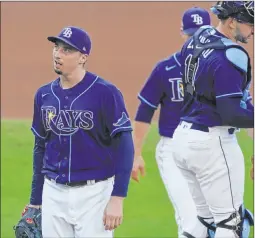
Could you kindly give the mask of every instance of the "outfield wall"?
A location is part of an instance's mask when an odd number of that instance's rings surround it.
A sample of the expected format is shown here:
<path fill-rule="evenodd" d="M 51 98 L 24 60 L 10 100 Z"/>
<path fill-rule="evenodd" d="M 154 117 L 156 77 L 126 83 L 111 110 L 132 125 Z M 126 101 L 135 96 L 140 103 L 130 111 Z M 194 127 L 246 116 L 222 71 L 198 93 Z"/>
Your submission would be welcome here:
<path fill-rule="evenodd" d="M 179 49 L 183 43 L 180 33 L 181 16 L 186 9 L 193 6 L 198 6 L 209 9 L 213 2 L 87 2 L 2 2 L 1 6 L 1 112 L 3 118 L 31 118 L 33 106 L 33 95 L 38 87 L 53 80 L 56 76 L 52 69 L 52 45 L 46 40 L 47 36 L 56 34 L 66 25 L 77 25 L 87 30 L 91 36 L 93 44 L 88 66 L 89 70 L 116 84 L 123 92 L 130 115 L 134 116 L 138 102 L 136 95 L 157 61 L 168 56 Z M 247 45 L 248 51 L 253 55 L 253 46 L 252 42 Z M 213 25 L 217 22 L 213 15 Z"/>

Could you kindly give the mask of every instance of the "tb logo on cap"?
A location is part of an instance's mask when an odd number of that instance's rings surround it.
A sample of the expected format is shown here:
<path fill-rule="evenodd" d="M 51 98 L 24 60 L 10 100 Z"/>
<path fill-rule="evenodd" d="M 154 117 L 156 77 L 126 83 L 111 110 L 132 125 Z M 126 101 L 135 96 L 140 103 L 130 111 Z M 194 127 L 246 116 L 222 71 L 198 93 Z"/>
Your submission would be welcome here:
<path fill-rule="evenodd" d="M 71 28 L 65 28 L 62 34 L 64 37 L 69 38 L 71 37 L 72 33 L 72 32 Z"/>
<path fill-rule="evenodd" d="M 203 19 L 200 15 L 196 14 L 192 14 L 191 17 L 193 18 L 193 22 L 197 24 L 198 25 L 202 25 L 203 23 Z"/>

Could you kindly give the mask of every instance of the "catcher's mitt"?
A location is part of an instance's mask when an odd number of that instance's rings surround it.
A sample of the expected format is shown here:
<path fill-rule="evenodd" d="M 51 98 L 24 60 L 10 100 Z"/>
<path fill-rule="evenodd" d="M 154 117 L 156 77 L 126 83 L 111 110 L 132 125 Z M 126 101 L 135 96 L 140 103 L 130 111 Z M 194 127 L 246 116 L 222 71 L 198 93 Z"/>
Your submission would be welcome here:
<path fill-rule="evenodd" d="M 26 206 L 23 212 L 22 213 L 22 217 L 19 221 L 17 225 L 12 228 L 15 230 L 15 237 L 18 238 L 42 238 L 41 225 L 41 209 L 32 208 L 27 206 Z"/>

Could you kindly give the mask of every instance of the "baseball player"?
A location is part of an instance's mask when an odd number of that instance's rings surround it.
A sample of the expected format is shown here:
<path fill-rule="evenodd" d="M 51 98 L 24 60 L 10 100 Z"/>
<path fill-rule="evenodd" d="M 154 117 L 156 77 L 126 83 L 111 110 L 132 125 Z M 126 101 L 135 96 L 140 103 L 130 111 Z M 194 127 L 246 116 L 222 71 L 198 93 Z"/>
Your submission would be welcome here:
<path fill-rule="evenodd" d="M 160 104 L 159 131 L 161 138 L 156 147 L 156 159 L 160 174 L 175 211 L 175 216 L 178 227 L 178 232 L 180 237 L 184 230 L 189 230 L 189 227 L 192 226 L 190 221 L 194 221 L 196 216 L 196 209 L 191 196 L 189 192 L 187 184 L 181 173 L 177 167 L 172 156 L 172 139 L 173 133 L 180 120 L 180 112 L 183 101 L 182 81 L 181 78 L 180 52 L 177 52 L 167 58 L 157 63 L 142 89 L 138 96 L 141 102 L 137 111 L 134 124 L 135 158 L 132 173 L 132 177 L 135 181 L 139 182 L 139 173 L 145 175 L 145 163 L 142 154 L 142 149 L 145 137 L 149 129 L 152 118 L 155 111 Z M 208 12 L 204 9 L 197 7 L 192 7 L 183 13 L 181 30 L 184 40 L 193 35 L 195 31 L 204 25 L 210 25 L 210 17 Z"/>
<path fill-rule="evenodd" d="M 113 230 L 122 223 L 123 215 L 123 200 L 127 195 L 128 186 L 133 163 L 134 151 L 131 125 L 122 94 L 114 85 L 97 75 L 86 70 L 85 66 L 91 49 L 91 41 L 89 35 L 83 30 L 77 27 L 70 26 L 63 29 L 57 37 L 48 37 L 48 41 L 54 42 L 53 55 L 54 70 L 59 76 L 56 80 L 39 88 L 35 96 L 32 129 L 35 136 L 35 144 L 33 165 L 34 169 L 31 196 L 29 208 L 38 208 L 42 204 L 42 237 L 113 237 Z"/>
<path fill-rule="evenodd" d="M 173 148 L 175 161 L 188 182 L 192 196 L 197 208 L 198 216 L 197 223 L 192 232 L 186 232 L 184 237 L 207 237 L 206 229 L 201 222 L 212 216 L 217 228 L 214 237 L 243 238 L 249 237 L 249 230 L 253 223 L 253 216 L 244 206 L 243 202 L 244 190 L 244 158 L 235 134 L 239 128 L 254 128 L 254 110 L 249 93 L 249 88 L 251 81 L 251 70 L 249 54 L 237 42 L 247 43 L 254 33 L 254 1 L 219 1 L 211 10 L 220 19 L 217 28 L 209 26 L 201 27 L 183 46 L 180 59 L 182 67 L 184 90 L 184 104 L 181 121 L 173 135 Z M 189 107 L 194 107 L 190 112 Z"/>

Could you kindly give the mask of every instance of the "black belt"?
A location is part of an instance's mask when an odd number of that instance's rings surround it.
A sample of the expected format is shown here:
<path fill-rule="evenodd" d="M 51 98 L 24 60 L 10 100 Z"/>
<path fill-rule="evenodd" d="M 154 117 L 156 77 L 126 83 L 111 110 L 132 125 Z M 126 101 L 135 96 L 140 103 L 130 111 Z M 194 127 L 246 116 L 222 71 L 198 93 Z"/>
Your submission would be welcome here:
<path fill-rule="evenodd" d="M 205 132 L 209 132 L 209 127 L 202 125 L 194 123 L 192 123 L 191 128 L 192 129 L 201 131 Z"/>
<path fill-rule="evenodd" d="M 209 132 L 209 127 L 207 126 L 195 123 L 190 123 L 192 124 L 190 128 L 191 129 L 197 130 L 205 132 Z M 228 131 L 229 134 L 234 134 L 234 133 L 236 130 L 236 128 L 229 128 Z M 179 124 L 180 125 L 182 124 L 182 120 Z"/>
<path fill-rule="evenodd" d="M 103 181 L 105 181 L 109 178 L 105 178 L 105 179 L 94 180 L 90 180 L 80 181 L 74 182 L 58 183 L 61 184 L 66 185 L 71 187 L 75 187 L 89 185 L 93 185 L 93 184 Z M 51 180 L 57 181 L 55 180 L 54 179 L 49 177 L 50 176 L 45 175 L 45 179 L 46 178 L 51 181 L 53 181 Z"/>

